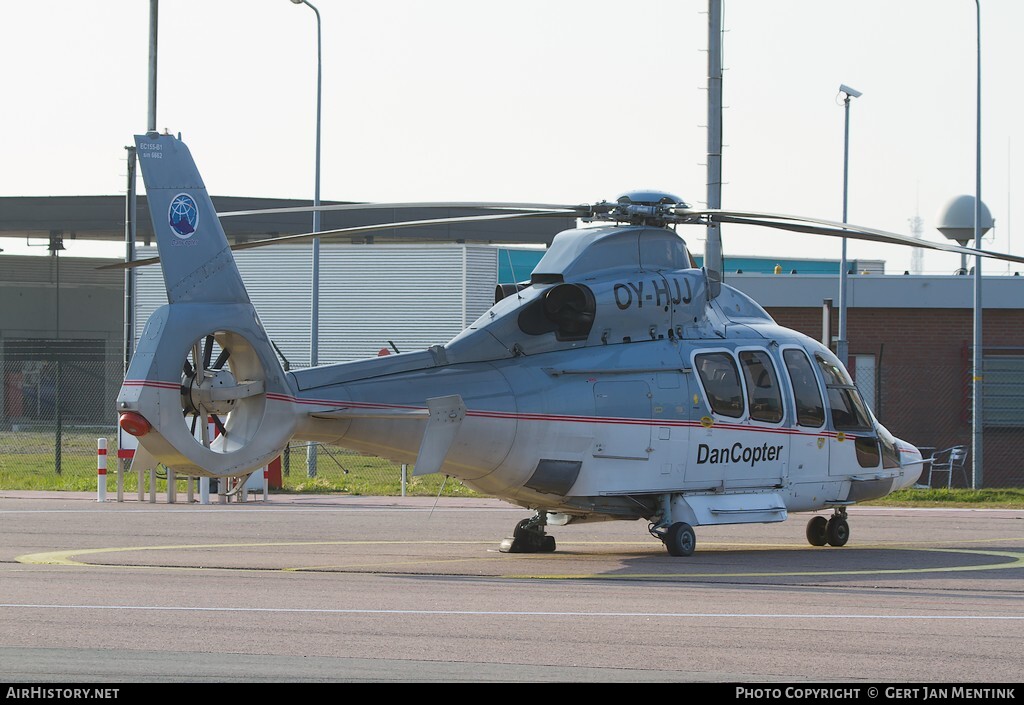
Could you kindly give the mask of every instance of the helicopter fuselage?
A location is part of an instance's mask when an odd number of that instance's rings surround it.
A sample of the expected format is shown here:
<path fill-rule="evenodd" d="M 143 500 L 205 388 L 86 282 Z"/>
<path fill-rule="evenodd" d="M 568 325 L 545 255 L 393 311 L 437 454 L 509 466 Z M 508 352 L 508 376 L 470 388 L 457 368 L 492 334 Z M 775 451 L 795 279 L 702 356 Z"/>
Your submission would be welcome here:
<path fill-rule="evenodd" d="M 660 513 L 665 495 L 682 501 L 691 524 L 781 521 L 789 511 L 808 511 L 882 496 L 917 479 L 921 465 L 903 465 L 920 456 L 912 445 L 894 439 L 870 414 L 838 359 L 825 347 L 800 333 L 778 326 L 756 303 L 727 285 L 711 300 L 703 270 L 627 266 L 615 258 L 612 269 L 595 276 L 592 261 L 585 279 L 547 274 L 542 260 L 531 284 L 507 296 L 450 344 L 417 352 L 294 372 L 295 404 L 309 411 L 295 436 L 349 447 L 420 467 L 421 451 L 434 433 L 451 435 L 439 470 L 480 491 L 525 506 L 564 515 L 566 521 L 650 517 Z M 667 231 L 630 227 L 573 231 L 573 237 L 635 246 L 645 239 L 679 238 Z M 447 428 L 430 420 L 424 399 L 455 398 Z"/>

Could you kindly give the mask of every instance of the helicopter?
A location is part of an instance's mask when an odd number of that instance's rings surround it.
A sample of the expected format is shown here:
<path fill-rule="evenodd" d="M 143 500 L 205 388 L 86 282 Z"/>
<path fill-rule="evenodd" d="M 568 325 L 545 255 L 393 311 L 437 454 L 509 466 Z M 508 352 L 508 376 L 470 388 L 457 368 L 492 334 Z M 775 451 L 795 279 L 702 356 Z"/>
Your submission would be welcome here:
<path fill-rule="evenodd" d="M 160 257 L 122 266 L 161 262 L 169 303 L 153 312 L 142 333 L 116 401 L 120 428 L 136 437 L 145 456 L 181 474 L 222 478 L 245 475 L 277 458 L 292 439 L 338 445 L 413 466 L 413 475 L 444 473 L 472 489 L 533 511 L 498 546 L 505 553 L 553 552 L 557 544 L 545 527 L 608 520 L 643 520 L 672 557 L 694 554 L 698 525 L 784 522 L 790 513 L 832 510 L 831 518 L 816 513 L 807 523 L 806 538 L 812 546 L 844 546 L 851 535 L 846 507 L 915 484 L 927 459 L 912 443 L 896 438 L 873 416 L 840 360 L 822 343 L 777 324 L 755 300 L 720 281 L 711 268 L 698 268 L 676 226 L 740 223 L 1024 261 L 1021 257 L 925 241 L 843 223 L 764 213 L 694 209 L 675 195 L 654 191 L 629 192 L 612 202 L 578 205 L 494 204 L 495 214 L 363 226 L 229 245 L 192 155 L 180 137 L 153 132 L 135 137 Z M 527 282 L 497 285 L 494 306 L 451 341 L 422 350 L 285 372 L 234 265 L 233 250 L 284 242 L 433 223 L 575 214 L 585 225 L 557 234 Z"/>

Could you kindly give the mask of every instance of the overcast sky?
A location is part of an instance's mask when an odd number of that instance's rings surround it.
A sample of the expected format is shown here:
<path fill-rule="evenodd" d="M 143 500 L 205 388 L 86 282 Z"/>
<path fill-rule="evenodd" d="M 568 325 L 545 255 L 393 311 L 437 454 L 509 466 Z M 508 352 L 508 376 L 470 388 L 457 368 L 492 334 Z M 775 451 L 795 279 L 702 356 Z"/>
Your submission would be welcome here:
<path fill-rule="evenodd" d="M 700 206 L 706 197 L 707 0 L 490 0 L 318 0 L 323 30 L 322 199 L 379 201 L 470 200 L 592 203 L 638 187 L 666 190 Z M 851 104 L 849 222 L 909 234 L 910 218 L 920 215 L 925 239 L 944 239 L 934 228 L 939 211 L 951 197 L 975 192 L 976 4 L 970 0 L 725 0 L 723 207 L 842 219 L 843 111 L 838 89 L 844 83 L 864 93 Z M 157 126 L 183 134 L 213 195 L 312 198 L 314 176 L 316 21 L 311 8 L 283 0 L 161 0 Z M 48 0 L 0 3 L 0 53 L 4 101 L 0 116 L 0 195 L 13 196 L 124 194 L 126 145 L 147 126 L 147 0 Z M 997 221 L 986 247 L 1024 254 L 1024 239 L 1010 233 L 1024 183 L 1024 129 L 1019 73 L 1024 66 L 1024 1 L 982 0 L 982 196 Z M 728 226 L 724 231 L 726 254 L 839 258 L 839 240 Z M 910 269 L 909 249 L 850 242 L 851 258 L 886 259 L 889 273 Z M 960 265 L 957 254 L 928 253 L 924 271 L 947 274 Z M 693 249 L 703 251 L 702 230 L 683 231 Z M 1007 265 L 990 261 L 982 271 L 1005 274 Z M 10 254 L 21 241 L 0 242 Z"/>

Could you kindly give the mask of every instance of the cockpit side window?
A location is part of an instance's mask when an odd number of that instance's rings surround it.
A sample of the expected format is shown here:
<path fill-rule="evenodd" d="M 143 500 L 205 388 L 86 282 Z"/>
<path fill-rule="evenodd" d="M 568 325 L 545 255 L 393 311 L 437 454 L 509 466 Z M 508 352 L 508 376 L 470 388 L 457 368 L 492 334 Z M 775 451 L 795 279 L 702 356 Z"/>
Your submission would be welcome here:
<path fill-rule="evenodd" d="M 809 360 L 807 356 L 803 351 L 795 349 L 788 349 L 783 352 L 783 357 L 792 385 L 792 389 L 796 406 L 798 425 L 807 427 L 818 428 L 824 424 L 825 419 L 823 402 L 819 387 Z"/>
<path fill-rule="evenodd" d="M 900 467 L 900 453 L 894 437 L 886 430 L 881 425 L 878 429 L 878 434 L 881 447 L 882 463 L 883 468 L 887 469 L 891 469 Z"/>
<path fill-rule="evenodd" d="M 840 386 L 853 386 L 853 382 L 846 371 L 832 362 L 816 354 L 816 359 L 820 367 L 827 386 L 837 385 Z"/>
<path fill-rule="evenodd" d="M 701 353 L 695 356 L 695 365 L 712 411 L 716 414 L 733 418 L 743 417 L 744 405 L 739 374 L 734 358 L 727 352 Z"/>
<path fill-rule="evenodd" d="M 750 419 L 770 423 L 780 423 L 783 418 L 782 400 L 775 367 L 766 351 L 740 351 L 739 358 L 746 381 Z"/>
<path fill-rule="evenodd" d="M 836 430 L 851 431 L 865 431 L 873 428 L 870 418 L 860 394 L 847 374 L 833 363 L 819 355 L 815 356 L 826 382 L 826 386 L 833 424 Z"/>

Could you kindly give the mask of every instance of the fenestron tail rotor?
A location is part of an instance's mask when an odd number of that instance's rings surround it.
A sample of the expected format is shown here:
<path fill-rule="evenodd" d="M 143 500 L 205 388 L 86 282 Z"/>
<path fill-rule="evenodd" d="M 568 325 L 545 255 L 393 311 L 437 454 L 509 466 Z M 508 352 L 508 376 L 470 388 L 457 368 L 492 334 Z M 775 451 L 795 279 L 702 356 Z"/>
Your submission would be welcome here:
<path fill-rule="evenodd" d="M 181 399 L 183 416 L 193 438 L 207 448 L 216 452 L 226 452 L 246 443 L 250 439 L 246 435 L 255 432 L 255 425 L 245 418 L 261 414 L 265 389 L 265 373 L 253 349 L 241 336 L 219 330 L 196 340 L 190 348 L 182 368 Z M 215 347 L 221 348 L 215 360 L 213 356 Z M 210 431 L 210 422 L 216 431 Z"/>

